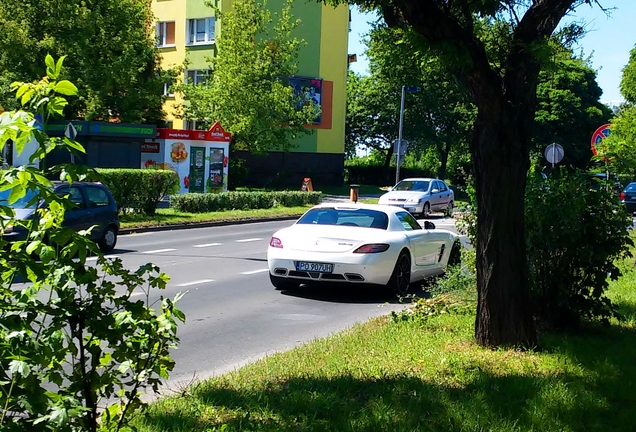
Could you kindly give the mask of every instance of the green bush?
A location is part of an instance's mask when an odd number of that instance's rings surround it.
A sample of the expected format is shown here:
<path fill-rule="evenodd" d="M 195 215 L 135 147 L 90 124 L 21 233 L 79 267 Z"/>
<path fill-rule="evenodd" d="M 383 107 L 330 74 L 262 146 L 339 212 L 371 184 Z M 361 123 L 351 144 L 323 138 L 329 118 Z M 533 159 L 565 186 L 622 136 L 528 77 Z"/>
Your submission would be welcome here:
<path fill-rule="evenodd" d="M 174 171 L 168 170 L 140 169 L 112 169 L 96 168 L 97 176 L 90 179 L 103 182 L 109 188 L 115 199 L 120 210 L 124 213 L 131 211 L 154 216 L 159 202 L 167 195 L 176 194 L 179 190 L 179 177 Z"/>
<path fill-rule="evenodd" d="M 632 225 L 632 220 L 614 193 L 603 188 L 595 190 L 582 173 L 554 173 L 547 179 L 542 179 L 540 175 L 529 175 L 526 191 L 526 236 L 528 247 L 528 260 L 536 311 L 541 323 L 551 328 L 575 328 L 582 319 L 598 318 L 604 321 L 617 314 L 615 307 L 604 294 L 608 286 L 608 276 L 614 279 L 621 274 L 615 263 L 617 259 L 626 256 L 632 243 L 628 229 Z"/>
<path fill-rule="evenodd" d="M 632 223 L 632 219 L 611 190 L 594 188 L 589 179 L 580 173 L 553 173 L 546 179 L 533 172 L 528 177 L 525 198 L 525 220 L 528 264 L 535 315 L 541 328 L 565 329 L 578 327 L 582 319 L 599 319 L 604 322 L 616 315 L 616 308 L 604 294 L 608 286 L 608 277 L 615 279 L 621 275 L 616 265 L 617 259 L 627 256 L 632 243 L 628 229 Z M 457 223 L 458 230 L 469 237 L 470 241 L 475 244 L 477 231 L 474 189 L 468 188 L 472 204 L 462 209 L 462 214 Z"/>
<path fill-rule="evenodd" d="M 230 192 L 218 194 L 190 193 L 178 195 L 171 195 L 170 206 L 182 212 L 198 213 L 231 210 L 263 209 L 278 206 L 288 207 L 319 204 L 322 198 L 322 192 L 288 191 L 277 192 Z"/>

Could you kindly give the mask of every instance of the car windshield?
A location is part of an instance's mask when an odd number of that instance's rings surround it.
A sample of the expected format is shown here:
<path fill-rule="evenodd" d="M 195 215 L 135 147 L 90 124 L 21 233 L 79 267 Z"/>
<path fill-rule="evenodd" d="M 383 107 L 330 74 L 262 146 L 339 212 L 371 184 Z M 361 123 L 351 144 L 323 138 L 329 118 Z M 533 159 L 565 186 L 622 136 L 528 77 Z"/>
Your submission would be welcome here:
<path fill-rule="evenodd" d="M 28 190 L 25 195 L 13 203 L 9 204 L 8 200 L 12 189 L 7 189 L 9 190 L 0 191 L 0 205 L 1 205 L 16 209 L 33 209 L 37 208 L 38 203 L 37 201 L 31 202 L 31 200 L 37 195 L 32 191 Z"/>
<path fill-rule="evenodd" d="M 426 180 L 404 180 L 395 185 L 392 190 L 395 191 L 417 191 L 424 192 L 428 191 L 429 187 L 430 181 Z"/>
<path fill-rule="evenodd" d="M 388 217 L 386 213 L 379 211 L 368 209 L 350 209 L 331 208 L 328 207 L 324 208 L 316 208 L 310 210 L 298 220 L 297 224 L 335 225 L 341 226 L 362 227 L 386 230 L 388 226 Z"/>

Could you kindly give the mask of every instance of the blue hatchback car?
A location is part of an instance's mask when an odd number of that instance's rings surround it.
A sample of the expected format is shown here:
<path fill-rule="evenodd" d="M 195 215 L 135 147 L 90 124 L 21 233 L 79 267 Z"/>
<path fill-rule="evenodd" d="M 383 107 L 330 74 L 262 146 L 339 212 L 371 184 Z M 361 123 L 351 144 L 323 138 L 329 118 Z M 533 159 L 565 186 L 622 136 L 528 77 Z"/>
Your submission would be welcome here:
<path fill-rule="evenodd" d="M 91 239 L 96 242 L 103 252 L 111 252 L 115 247 L 120 226 L 118 207 L 112 195 L 106 186 L 100 183 L 86 182 L 75 182 L 71 184 L 62 182 L 54 182 L 54 189 L 57 195 L 68 197 L 75 207 L 66 210 L 63 225 L 76 231 L 86 230 L 94 226 L 91 232 Z M 31 191 L 21 199 L 9 205 L 8 200 L 10 190 L 0 191 L 0 205 L 12 207 L 16 215 L 15 218 L 26 220 L 32 218 L 36 215 L 36 209 L 44 204 L 42 203 L 29 204 L 34 195 Z M 5 228 L 3 238 L 8 241 L 24 240 L 27 236 L 27 232 L 24 228 L 16 226 Z"/>

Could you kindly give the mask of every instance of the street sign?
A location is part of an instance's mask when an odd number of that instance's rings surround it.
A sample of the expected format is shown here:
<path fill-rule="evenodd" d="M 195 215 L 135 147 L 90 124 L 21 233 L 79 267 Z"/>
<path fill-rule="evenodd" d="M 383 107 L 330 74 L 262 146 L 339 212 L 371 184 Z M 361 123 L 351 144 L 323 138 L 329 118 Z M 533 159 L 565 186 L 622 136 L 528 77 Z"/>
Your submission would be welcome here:
<path fill-rule="evenodd" d="M 598 128 L 593 134 L 591 140 L 591 150 L 593 155 L 597 155 L 597 146 L 601 143 L 603 139 L 610 135 L 611 131 L 611 124 L 604 124 Z"/>
<path fill-rule="evenodd" d="M 418 92 L 420 91 L 420 87 L 412 86 L 405 86 L 404 88 L 406 92 Z"/>
<path fill-rule="evenodd" d="M 556 143 L 551 143 L 546 149 L 544 153 L 545 157 L 552 165 L 554 168 L 554 164 L 559 163 L 563 159 L 564 155 L 564 150 L 562 146 Z"/>
<path fill-rule="evenodd" d="M 75 139 L 77 135 L 77 131 L 74 125 L 70 122 L 66 126 L 64 134 L 67 138 L 74 140 Z"/>
<path fill-rule="evenodd" d="M 409 143 L 410 142 L 406 140 L 402 140 L 402 145 L 399 145 L 399 140 L 394 140 L 393 154 L 396 154 L 405 155 L 407 151 Z"/>

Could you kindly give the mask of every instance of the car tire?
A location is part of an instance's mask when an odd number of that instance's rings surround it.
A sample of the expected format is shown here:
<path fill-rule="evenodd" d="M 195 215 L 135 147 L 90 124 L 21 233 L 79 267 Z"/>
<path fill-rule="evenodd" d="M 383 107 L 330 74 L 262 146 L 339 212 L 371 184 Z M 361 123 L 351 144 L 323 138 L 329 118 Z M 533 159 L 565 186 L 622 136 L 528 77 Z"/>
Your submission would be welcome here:
<path fill-rule="evenodd" d="M 452 217 L 453 215 L 454 205 L 453 201 L 450 201 L 445 212 L 445 216 L 448 217 Z"/>
<path fill-rule="evenodd" d="M 460 243 L 457 239 L 452 245 L 447 265 L 447 267 L 461 265 L 461 245 Z"/>
<path fill-rule="evenodd" d="M 118 235 L 117 229 L 115 225 L 109 225 L 105 229 L 101 239 L 99 240 L 98 245 L 102 252 L 109 252 L 114 249 L 117 242 L 117 233 Z"/>
<path fill-rule="evenodd" d="M 300 285 L 300 283 L 284 278 L 275 276 L 270 273 L 270 280 L 272 285 L 278 290 L 290 290 L 297 289 Z"/>
<path fill-rule="evenodd" d="M 392 274 L 387 285 L 387 288 L 399 296 L 403 296 L 407 294 L 410 283 L 411 271 L 411 260 L 409 252 L 405 250 L 403 250 L 398 257 Z"/>
<path fill-rule="evenodd" d="M 431 210 L 430 203 L 426 202 L 423 207 L 422 216 L 422 217 L 426 217 L 430 216 L 431 212 Z"/>

